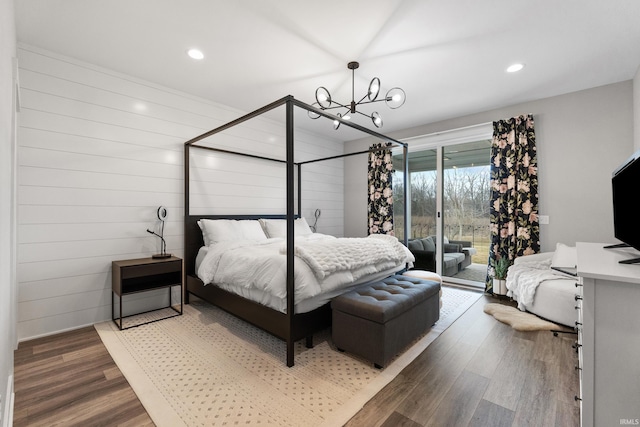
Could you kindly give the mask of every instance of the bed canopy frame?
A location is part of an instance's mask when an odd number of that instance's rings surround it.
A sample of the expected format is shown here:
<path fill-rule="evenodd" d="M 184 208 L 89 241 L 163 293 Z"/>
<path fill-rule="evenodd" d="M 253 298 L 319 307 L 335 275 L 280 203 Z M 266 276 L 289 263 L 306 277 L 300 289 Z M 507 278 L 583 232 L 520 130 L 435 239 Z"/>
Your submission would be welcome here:
<path fill-rule="evenodd" d="M 408 145 L 366 128 L 323 111 L 300 101 L 289 95 L 239 118 L 196 137 L 184 143 L 184 248 L 185 262 L 183 283 L 185 283 L 185 303 L 189 303 L 190 294 L 205 300 L 285 341 L 286 345 L 286 364 L 290 367 L 294 365 L 294 343 L 305 337 L 307 347 L 312 347 L 312 334 L 330 326 L 331 314 L 329 304 L 305 313 L 295 313 L 294 260 L 294 220 L 302 215 L 302 170 L 304 165 L 319 162 L 380 151 L 388 148 L 401 147 L 403 155 L 404 183 L 404 229 L 403 242 L 407 245 L 409 215 L 407 207 L 408 195 Z M 197 224 L 199 219 L 257 219 L 270 218 L 286 219 L 286 267 L 286 312 L 284 313 L 226 291 L 213 285 L 205 285 L 195 274 L 195 259 L 199 249 L 203 246 L 202 232 Z M 196 215 L 190 213 L 190 153 L 191 149 L 204 150 L 286 164 L 286 213 L 282 215 Z M 294 108 L 300 108 L 315 115 L 339 122 L 343 125 L 361 132 L 387 144 L 384 147 L 297 162 L 294 159 L 295 138 L 294 119 Z M 285 109 L 286 160 L 197 144 L 210 137 L 239 125 L 251 119 L 261 116 L 284 105 Z"/>

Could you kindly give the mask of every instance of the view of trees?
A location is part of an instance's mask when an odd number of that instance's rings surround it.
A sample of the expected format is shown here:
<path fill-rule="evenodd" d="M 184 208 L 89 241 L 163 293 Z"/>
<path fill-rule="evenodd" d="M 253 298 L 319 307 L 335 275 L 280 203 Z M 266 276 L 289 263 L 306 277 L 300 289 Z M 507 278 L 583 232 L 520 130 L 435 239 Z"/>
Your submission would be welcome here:
<path fill-rule="evenodd" d="M 444 183 L 443 187 L 445 235 L 452 240 L 485 240 L 488 235 L 490 182 L 489 165 L 485 166 L 448 169 L 444 171 Z M 432 235 L 436 234 L 436 200 L 437 188 L 435 171 L 426 171 L 410 173 L 411 197 L 411 211 L 412 217 L 410 238 Z M 394 181 L 394 192 L 396 223 L 396 235 L 402 236 L 402 225 L 403 187 L 402 174 L 397 172 Z"/>

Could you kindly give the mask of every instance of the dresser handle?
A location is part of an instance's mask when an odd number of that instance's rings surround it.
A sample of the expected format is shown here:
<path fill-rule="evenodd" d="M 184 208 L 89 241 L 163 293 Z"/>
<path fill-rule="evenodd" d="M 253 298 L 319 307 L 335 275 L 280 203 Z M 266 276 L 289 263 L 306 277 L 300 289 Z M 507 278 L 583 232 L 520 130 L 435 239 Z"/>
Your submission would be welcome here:
<path fill-rule="evenodd" d="M 582 307 L 578 306 L 573 307 L 576 309 L 574 310 L 580 310 L 580 308 Z"/>
<path fill-rule="evenodd" d="M 577 349 L 583 346 L 581 345 L 583 344 L 580 344 L 576 342 L 576 343 L 572 345 L 572 348 Z"/>
<path fill-rule="evenodd" d="M 582 401 L 582 400 L 579 396 L 575 395 L 574 398 L 575 401 Z"/>
<path fill-rule="evenodd" d="M 576 282 L 575 285 L 576 289 L 577 287 L 584 286 L 578 282 Z"/>
<path fill-rule="evenodd" d="M 583 325 L 582 324 L 581 322 L 576 321 L 575 323 L 576 327 L 579 326 Z"/>
<path fill-rule="evenodd" d="M 575 301 L 582 300 L 583 298 L 583 297 L 579 295 L 575 295 Z"/>

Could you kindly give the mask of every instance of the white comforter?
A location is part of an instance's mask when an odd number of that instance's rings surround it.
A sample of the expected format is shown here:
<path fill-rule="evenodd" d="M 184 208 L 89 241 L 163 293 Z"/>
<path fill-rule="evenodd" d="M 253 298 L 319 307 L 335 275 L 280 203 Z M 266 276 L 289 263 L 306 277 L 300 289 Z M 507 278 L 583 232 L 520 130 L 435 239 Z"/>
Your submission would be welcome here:
<path fill-rule="evenodd" d="M 367 275 L 372 275 L 406 263 L 412 263 L 414 259 L 410 251 L 394 237 L 377 235 L 366 238 L 340 238 L 316 233 L 307 237 L 296 237 L 294 264 L 296 302 L 333 290 L 343 285 L 350 284 Z M 212 283 L 225 286 L 232 285 L 256 289 L 283 299 L 286 295 L 286 241 L 280 238 L 260 242 L 250 241 L 220 242 L 210 245 L 208 250 L 197 271 L 198 276 L 205 284 Z"/>
<path fill-rule="evenodd" d="M 517 301 L 519 310 L 525 311 L 528 306 L 530 307 L 533 303 L 537 287 L 545 280 L 552 280 L 560 278 L 567 279 L 567 275 L 559 271 L 551 269 L 552 258 L 540 261 L 523 261 L 509 267 L 507 277 L 506 285 L 508 289 L 507 295 Z"/>

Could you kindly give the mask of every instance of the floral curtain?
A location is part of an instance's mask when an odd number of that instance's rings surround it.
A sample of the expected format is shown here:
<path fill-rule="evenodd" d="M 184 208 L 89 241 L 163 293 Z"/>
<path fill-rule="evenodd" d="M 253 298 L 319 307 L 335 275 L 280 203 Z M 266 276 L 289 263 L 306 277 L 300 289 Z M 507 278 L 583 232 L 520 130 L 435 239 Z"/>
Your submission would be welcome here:
<path fill-rule="evenodd" d="M 489 252 L 489 262 L 485 290 L 493 294 L 492 281 L 495 263 L 502 258 L 508 259 L 511 264 L 516 257 L 537 253 L 540 251 L 538 212 L 538 193 L 537 158 L 533 116 L 529 114 L 494 122 L 491 152 L 491 170 L 490 221 L 491 244 Z"/>
<path fill-rule="evenodd" d="M 392 178 L 393 168 L 391 151 L 388 147 L 392 145 L 379 143 L 371 146 L 370 150 L 376 150 L 369 153 L 368 172 L 368 234 L 385 234 L 394 235 L 393 220 L 393 201 Z"/>

